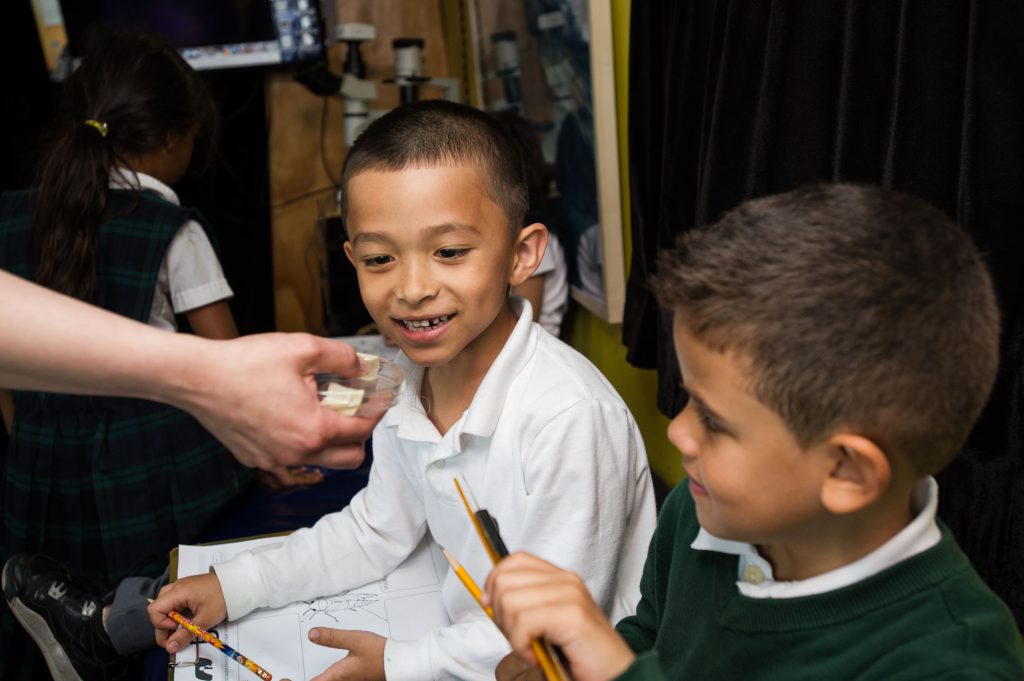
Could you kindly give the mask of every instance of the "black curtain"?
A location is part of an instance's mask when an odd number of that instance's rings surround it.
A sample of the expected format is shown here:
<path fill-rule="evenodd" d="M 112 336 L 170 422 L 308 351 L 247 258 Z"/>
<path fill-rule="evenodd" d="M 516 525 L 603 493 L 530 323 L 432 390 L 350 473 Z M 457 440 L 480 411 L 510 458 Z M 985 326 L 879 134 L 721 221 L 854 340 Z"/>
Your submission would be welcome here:
<path fill-rule="evenodd" d="M 994 392 L 965 449 L 940 477 L 940 513 L 985 579 L 1024 622 L 1024 422 L 1020 407 L 1024 389 L 1024 313 L 1020 271 L 1024 248 L 1024 4 L 1014 0 L 695 0 L 688 2 L 632 2 L 629 128 L 633 250 L 623 335 L 631 364 L 659 370 L 659 409 L 671 416 L 686 402 L 677 382 L 669 316 L 659 308 L 646 286 L 658 252 L 684 230 L 713 220 L 746 198 L 780 192 L 814 180 L 876 183 L 918 195 L 944 210 L 972 233 L 985 255 L 995 279 L 1003 317 L 1001 371 Z"/>

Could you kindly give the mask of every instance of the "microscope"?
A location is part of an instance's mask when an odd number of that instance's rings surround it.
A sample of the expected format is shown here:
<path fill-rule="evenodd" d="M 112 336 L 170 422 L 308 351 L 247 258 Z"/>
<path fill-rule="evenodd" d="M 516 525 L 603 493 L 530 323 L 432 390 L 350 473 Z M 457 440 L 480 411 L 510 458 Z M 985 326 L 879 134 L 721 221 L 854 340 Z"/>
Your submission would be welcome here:
<path fill-rule="evenodd" d="M 392 41 L 395 58 L 395 78 L 385 80 L 386 83 L 393 83 L 399 87 L 400 103 L 405 104 L 419 99 L 419 90 L 423 85 L 442 88 L 444 99 L 459 103 L 461 83 L 457 78 L 431 78 L 423 76 L 423 49 L 426 42 L 421 38 L 397 38 Z"/>
<path fill-rule="evenodd" d="M 500 111 L 505 110 L 522 114 L 522 101 L 520 83 L 520 60 L 515 31 L 494 32 L 490 37 L 494 47 L 496 74 L 503 81 L 504 99 L 494 102 L 493 108 Z"/>
<path fill-rule="evenodd" d="M 376 38 L 376 29 L 371 24 L 351 23 L 344 23 L 336 26 L 335 41 L 347 43 L 347 52 L 342 67 L 342 76 L 338 91 L 344 102 L 344 137 L 346 146 L 351 147 L 357 137 L 371 120 L 369 102 L 376 99 L 378 95 L 376 86 L 372 81 L 366 80 L 366 65 L 360 52 L 360 47 L 362 43 Z"/>

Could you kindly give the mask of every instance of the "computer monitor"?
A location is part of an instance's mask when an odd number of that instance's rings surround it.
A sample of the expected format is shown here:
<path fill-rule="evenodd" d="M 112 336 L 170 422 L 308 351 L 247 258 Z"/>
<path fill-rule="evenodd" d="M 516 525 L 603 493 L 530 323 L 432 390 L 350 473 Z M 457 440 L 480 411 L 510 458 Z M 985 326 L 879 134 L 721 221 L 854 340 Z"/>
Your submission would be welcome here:
<path fill-rule="evenodd" d="M 160 34 L 179 50 L 192 67 L 198 70 L 297 64 L 322 58 L 324 54 L 322 21 L 317 0 L 63 0 L 61 7 L 71 55 L 79 56 L 90 32 L 99 27 L 132 27 Z"/>

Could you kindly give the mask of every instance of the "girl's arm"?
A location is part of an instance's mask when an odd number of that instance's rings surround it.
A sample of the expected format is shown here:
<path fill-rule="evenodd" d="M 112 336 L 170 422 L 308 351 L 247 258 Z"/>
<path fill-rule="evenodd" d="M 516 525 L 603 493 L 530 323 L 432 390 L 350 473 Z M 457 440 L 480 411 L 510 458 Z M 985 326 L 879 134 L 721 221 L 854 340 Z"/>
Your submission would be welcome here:
<path fill-rule="evenodd" d="M 195 334 L 206 338 L 223 340 L 237 338 L 238 332 L 228 302 L 221 301 L 188 311 L 186 315 L 190 326 Z"/>

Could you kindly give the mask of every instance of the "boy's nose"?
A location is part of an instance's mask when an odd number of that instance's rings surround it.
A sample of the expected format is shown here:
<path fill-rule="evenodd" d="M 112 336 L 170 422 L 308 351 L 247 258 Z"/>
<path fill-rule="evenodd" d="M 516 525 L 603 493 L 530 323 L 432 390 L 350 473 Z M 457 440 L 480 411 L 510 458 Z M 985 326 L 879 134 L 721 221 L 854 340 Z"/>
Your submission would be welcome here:
<path fill-rule="evenodd" d="M 688 426 L 686 419 L 686 408 L 673 418 L 669 424 L 667 432 L 669 440 L 673 443 L 680 452 L 685 460 L 694 458 L 697 454 L 697 443 Z"/>
<path fill-rule="evenodd" d="M 410 263 L 403 268 L 397 289 L 397 295 L 399 299 L 408 304 L 413 305 L 418 304 L 435 296 L 437 292 L 437 287 L 436 283 L 431 275 L 429 267 L 416 263 Z"/>

